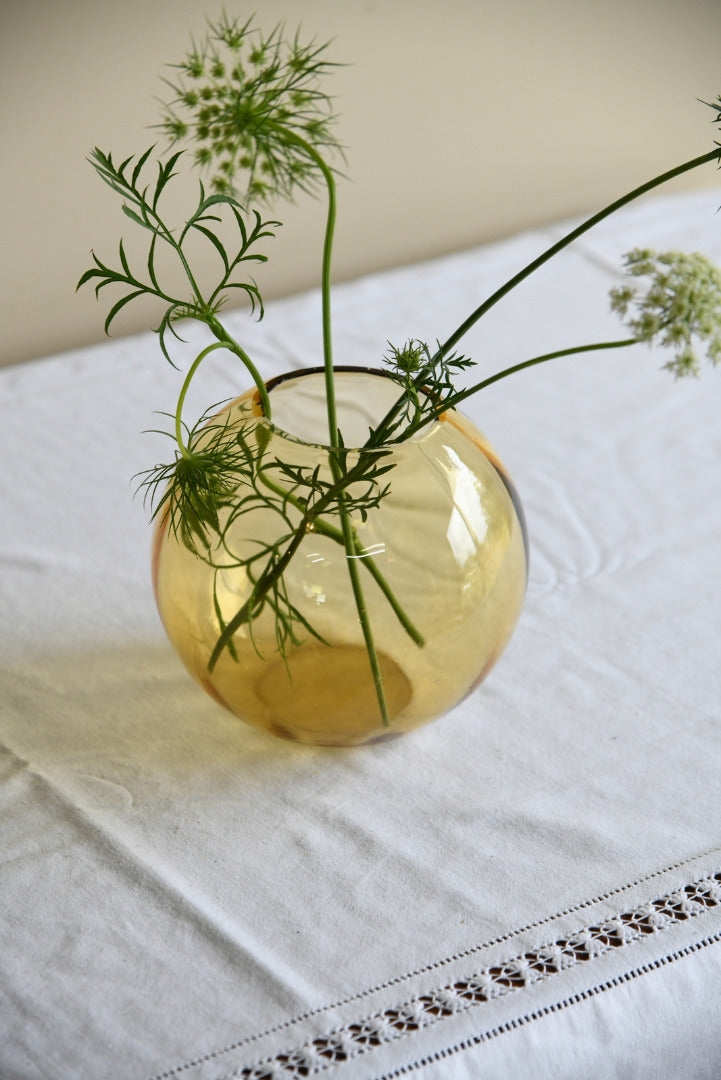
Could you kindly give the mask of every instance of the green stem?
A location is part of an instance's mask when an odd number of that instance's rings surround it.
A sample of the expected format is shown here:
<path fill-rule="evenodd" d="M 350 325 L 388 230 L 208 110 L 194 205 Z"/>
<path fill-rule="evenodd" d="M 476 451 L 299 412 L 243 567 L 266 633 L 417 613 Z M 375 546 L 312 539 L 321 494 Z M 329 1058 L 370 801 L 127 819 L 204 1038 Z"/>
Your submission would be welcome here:
<path fill-rule="evenodd" d="M 483 315 L 503 297 L 546 262 L 584 233 L 625 205 L 651 190 L 682 174 L 721 157 L 721 148 L 717 148 L 665 172 L 630 191 L 587 219 L 551 246 L 505 283 L 472 312 L 470 316 L 461 324 L 440 348 L 439 355 L 445 355 Z"/>
<path fill-rule="evenodd" d="M 638 343 L 638 339 L 634 338 L 624 339 L 564 348 L 540 355 L 509 367 L 491 376 L 485 378 L 472 386 L 459 391 L 441 403 L 436 413 L 425 418 L 414 431 L 435 419 L 447 410 L 456 408 L 460 402 L 481 390 L 504 378 L 528 368 L 558 358 L 588 352 L 612 349 L 630 346 Z"/>
<path fill-rule="evenodd" d="M 264 380 L 248 355 L 236 341 L 230 336 L 222 325 L 214 316 L 210 316 L 206 321 L 209 327 L 221 343 L 240 358 L 252 377 L 260 396 L 261 406 L 264 416 L 271 421 L 271 404 Z"/>
<path fill-rule="evenodd" d="M 390 721 L 379 658 L 377 652 L 360 579 L 358 560 L 360 555 L 355 543 L 354 533 L 348 512 L 344 510 L 341 514 L 341 522 L 344 538 L 347 564 L 357 611 L 361 626 L 372 673 L 383 726 L 390 727 Z M 342 507 L 344 496 L 342 492 L 339 497 L 339 506 Z"/>
<path fill-rule="evenodd" d="M 326 184 L 328 203 L 323 247 L 321 280 L 322 325 L 326 405 L 328 420 L 331 470 L 336 484 L 343 480 L 334 451 L 340 447 L 340 437 L 337 418 L 332 349 L 331 296 L 331 260 L 336 217 L 336 187 L 332 171 L 318 152 L 311 144 L 291 130 L 283 127 L 284 136 L 300 148 L 319 168 Z M 338 507 L 352 588 L 373 677 L 377 697 L 384 727 L 390 723 L 379 661 L 356 563 L 358 556 L 353 530 L 345 503 L 342 489 L 338 496 Z"/>
<path fill-rule="evenodd" d="M 321 172 L 326 186 L 328 202 L 322 254 L 321 280 L 322 330 L 325 386 L 329 434 L 329 444 L 333 447 L 339 447 L 339 439 L 335 395 L 332 342 L 331 297 L 331 277 L 332 249 L 335 229 L 337 206 L 336 186 L 332 171 L 323 158 L 311 144 L 288 128 L 278 126 L 278 130 L 283 132 L 284 137 L 296 145 L 311 159 Z"/>
<path fill-rule="evenodd" d="M 224 649 L 230 645 L 233 635 L 248 619 L 251 611 L 263 598 L 281 576 L 304 538 L 308 522 L 303 520 L 283 554 L 273 568 L 262 580 L 262 585 L 256 584 L 249 598 L 224 627 L 215 644 L 207 665 L 208 670 L 211 674 Z"/>
<path fill-rule="evenodd" d="M 330 506 L 338 502 L 346 486 L 362 476 L 362 463 L 358 462 L 351 470 L 324 493 L 310 511 L 306 509 L 292 539 L 278 561 L 268 573 L 257 583 L 248 599 L 224 627 L 216 642 L 208 663 L 208 670 L 212 672 L 223 650 L 230 645 L 233 635 L 249 618 L 253 609 L 265 596 L 282 575 L 310 528 L 314 527 L 321 514 Z M 345 547 L 352 586 L 355 582 L 354 595 L 356 606 L 360 605 L 359 616 L 369 625 L 366 611 L 359 585 L 356 562 L 364 550 L 355 546 L 349 515 L 346 511 L 344 519 L 350 534 L 344 532 L 342 538 Z M 383 724 L 388 726 L 389 720 L 382 679 L 372 638 L 370 642 L 371 653 L 367 639 L 364 635 L 373 673 Z M 380 682 L 380 694 L 378 694 L 379 683 L 376 679 L 376 668 Z"/>
<path fill-rule="evenodd" d="M 331 263 L 336 214 L 336 191 L 335 182 L 331 171 L 320 156 L 313 151 L 314 157 L 323 173 L 327 188 L 328 204 L 326 225 L 323 248 L 321 283 L 323 348 L 325 384 L 330 445 L 336 448 L 339 444 L 339 436 L 336 407 L 332 349 L 331 300 Z"/>
<path fill-rule="evenodd" d="M 411 620 L 399 603 L 389 584 L 373 559 L 359 541 L 353 528 L 353 539 L 356 551 L 355 556 L 368 571 L 383 593 L 400 624 L 409 636 L 418 647 L 423 647 L 426 642 L 424 637 Z M 343 538 L 339 535 L 338 542 L 343 542 Z M 318 532 L 323 532 L 323 528 L 319 528 Z"/>
<path fill-rule="evenodd" d="M 182 437 L 182 412 L 186 396 L 191 382 L 198 368 L 207 355 L 211 352 L 226 346 L 222 343 L 217 342 L 208 346 L 200 352 L 191 365 L 183 382 L 176 406 L 175 419 L 175 437 L 182 456 L 187 459 L 192 456 Z"/>
<path fill-rule="evenodd" d="M 283 573 L 307 533 L 313 526 L 319 515 L 325 511 L 329 506 L 338 501 L 341 491 L 348 483 L 358 478 L 352 469 L 341 482 L 328 488 L 311 510 L 305 509 L 301 520 L 295 531 L 292 539 L 279 559 L 268 573 L 264 575 L 254 588 L 252 594 L 225 626 L 215 645 L 208 664 L 208 670 L 212 671 L 221 653 L 229 644 L 233 635 L 247 620 L 250 611 L 267 593 Z M 360 462 L 355 467 L 355 472 L 360 473 Z"/>
<path fill-rule="evenodd" d="M 218 349 L 227 349 L 238 355 L 248 369 L 257 387 L 265 415 L 270 419 L 270 406 L 265 385 L 260 375 L 250 359 L 241 347 L 229 337 L 220 325 L 213 319 L 207 323 L 220 340 L 209 345 L 200 352 L 191 365 L 183 382 L 176 406 L 175 419 L 175 437 L 182 456 L 187 459 L 193 456 L 182 438 L 182 412 L 186 396 L 191 382 L 198 368 L 204 359 L 212 352 Z"/>
<path fill-rule="evenodd" d="M 401 625 L 418 647 L 425 646 L 425 639 L 401 607 L 387 580 L 366 548 L 362 546 L 354 528 L 353 539 L 356 556 L 375 581 L 388 601 L 393 611 Z M 345 539 L 342 531 L 320 517 L 313 519 L 313 527 L 315 532 L 328 538 L 341 545 L 345 545 Z M 261 471 L 258 477 L 264 485 L 281 497 L 289 502 L 300 511 L 304 512 L 305 508 L 299 499 L 290 492 L 275 483 Z"/>
<path fill-rule="evenodd" d="M 147 225 L 160 239 L 165 241 L 175 252 L 187 277 L 196 300 L 199 304 L 203 303 L 202 295 L 181 246 L 182 242 L 182 235 L 180 241 L 176 240 L 171 229 L 165 223 L 159 215 L 156 208 L 147 206 L 148 213 L 143 215 L 147 221 Z M 154 229 L 149 220 L 150 216 L 155 221 L 156 225 Z"/>
<path fill-rule="evenodd" d="M 479 305 L 435 353 L 434 361 L 449 352 L 477 321 L 500 300 L 519 284 L 563 249 L 604 219 L 635 199 L 676 177 L 707 163 L 721 160 L 721 147 L 717 145 L 715 149 L 670 169 L 630 191 L 584 221 L 530 262 Z M 435 415 L 455 406 L 462 400 L 498 380 L 534 364 L 575 352 L 589 351 L 594 348 L 616 347 L 611 343 L 554 352 L 514 366 L 484 380 L 446 401 Z M 383 442 L 383 432 L 392 421 L 405 400 L 402 394 L 379 424 L 374 436 L 366 445 L 377 446 Z M 433 419 L 432 415 L 425 419 L 421 426 Z"/>

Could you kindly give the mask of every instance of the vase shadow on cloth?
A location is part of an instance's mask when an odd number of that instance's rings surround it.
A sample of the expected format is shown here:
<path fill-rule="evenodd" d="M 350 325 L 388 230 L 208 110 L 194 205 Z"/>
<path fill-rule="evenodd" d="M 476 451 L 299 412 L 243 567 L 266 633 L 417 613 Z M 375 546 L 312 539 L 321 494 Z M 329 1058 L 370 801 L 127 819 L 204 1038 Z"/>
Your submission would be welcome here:
<path fill-rule="evenodd" d="M 211 772 L 241 773 L 269 766 L 274 775 L 297 762 L 312 765 L 320 755 L 343 755 L 342 750 L 299 747 L 253 729 L 211 701 L 189 677 L 167 643 L 141 642 L 107 647 L 46 650 L 40 655 L 30 653 L 6 664 L 0 682 L 0 744 L 17 758 L 41 766 L 65 766 L 98 774 L 98 769 L 112 781 L 112 773 L 162 778 L 181 784 L 196 774 Z"/>

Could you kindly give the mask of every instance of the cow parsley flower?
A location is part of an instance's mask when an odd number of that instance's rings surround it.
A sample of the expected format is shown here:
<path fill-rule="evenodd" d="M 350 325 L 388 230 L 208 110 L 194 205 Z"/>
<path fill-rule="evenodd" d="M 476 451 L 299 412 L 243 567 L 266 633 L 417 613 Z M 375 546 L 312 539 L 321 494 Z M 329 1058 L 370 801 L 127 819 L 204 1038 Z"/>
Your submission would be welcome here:
<path fill-rule="evenodd" d="M 677 377 L 699 374 L 700 362 L 697 350 L 702 343 L 711 363 L 716 365 L 721 357 L 721 271 L 704 255 L 697 253 L 668 252 L 660 254 L 647 249 L 635 249 L 625 256 L 626 271 L 633 279 L 646 278 L 645 289 L 639 290 L 635 282 L 616 287 L 610 293 L 612 310 L 619 314 L 638 342 L 671 348 L 675 355 L 663 366 Z"/>
<path fill-rule="evenodd" d="M 320 88 L 319 81 L 335 65 L 324 59 L 327 44 L 301 43 L 298 35 L 286 42 L 279 26 L 266 36 L 252 25 L 252 18 L 244 23 L 223 15 L 217 24 L 209 23 L 208 34 L 200 45 L 194 44 L 180 64 L 173 65 L 180 73 L 176 81 L 166 80 L 176 97 L 164 106 L 161 127 L 172 142 L 187 139 L 194 144 L 196 163 L 213 171 L 212 186 L 219 192 L 239 192 L 247 203 L 268 202 L 277 196 L 292 198 L 296 189 L 311 191 L 320 178 L 318 162 L 302 148 L 309 147 L 324 158 L 341 150 L 332 130 L 334 119 L 331 98 Z"/>

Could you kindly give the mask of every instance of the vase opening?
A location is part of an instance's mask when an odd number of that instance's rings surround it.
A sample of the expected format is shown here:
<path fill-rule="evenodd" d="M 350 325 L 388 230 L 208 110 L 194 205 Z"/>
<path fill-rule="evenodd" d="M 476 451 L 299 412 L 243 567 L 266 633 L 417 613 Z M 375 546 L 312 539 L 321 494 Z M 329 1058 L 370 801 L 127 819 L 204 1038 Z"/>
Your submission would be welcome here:
<path fill-rule="evenodd" d="M 272 409 L 272 417 L 268 424 L 278 436 L 329 450 L 326 411 L 326 390 L 324 368 L 303 369 L 284 374 L 269 381 L 267 387 Z M 367 441 L 370 428 L 376 427 L 400 396 L 402 388 L 383 370 L 349 366 L 336 366 L 333 371 L 343 377 L 335 379 L 336 413 L 345 448 L 354 454 Z M 422 431 L 411 438 L 420 439 L 428 434 L 427 425 Z M 255 405 L 260 408 L 259 395 Z"/>

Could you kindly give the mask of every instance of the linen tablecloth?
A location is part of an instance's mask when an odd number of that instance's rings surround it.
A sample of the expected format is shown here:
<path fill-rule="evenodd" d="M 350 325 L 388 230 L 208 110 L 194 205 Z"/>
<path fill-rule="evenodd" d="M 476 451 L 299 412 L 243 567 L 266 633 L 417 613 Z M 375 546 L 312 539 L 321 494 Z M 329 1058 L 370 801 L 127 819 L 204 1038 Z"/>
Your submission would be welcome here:
<path fill-rule="evenodd" d="M 439 1078 L 718 1077 L 721 1072 L 721 512 L 720 372 L 677 383 L 660 368 L 667 356 L 644 347 L 554 361 L 497 384 L 465 404 L 515 477 L 532 539 L 530 579 L 525 610 L 507 651 L 484 685 L 445 718 L 391 744 L 352 750 L 305 749 L 254 731 L 218 707 L 190 680 L 164 637 L 150 591 L 148 511 L 132 495 L 132 475 L 168 455 L 153 412 L 172 407 L 181 376 L 160 357 L 154 334 L 121 339 L 0 372 L 0 1074 L 3 1080 L 223 1080 L 230 1077 Z M 714 191 L 659 197 L 628 208 L 571 248 L 505 299 L 463 343 L 483 374 L 550 349 L 620 336 L 606 293 L 620 278 L 621 255 L 633 246 L 702 251 L 721 262 L 721 195 Z M 561 234 L 560 226 L 338 286 L 334 301 L 336 362 L 377 364 L 388 340 L 444 338 L 484 296 Z M 228 323 L 267 375 L 320 363 L 319 295 L 312 292 L 269 305 L 262 323 L 233 312 Z M 234 358 L 214 353 L 201 373 L 187 414 L 248 388 Z M 178 360 L 192 357 L 193 335 Z"/>

